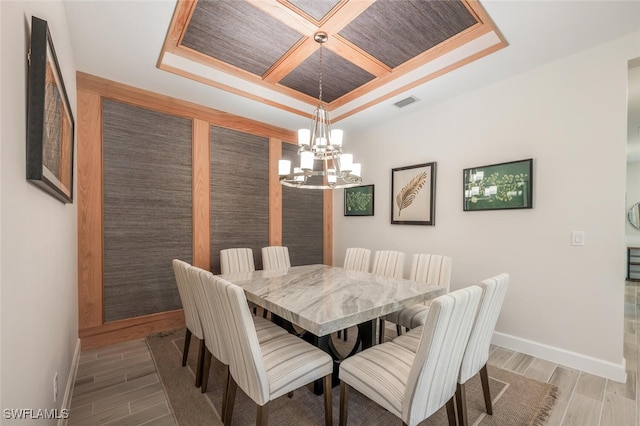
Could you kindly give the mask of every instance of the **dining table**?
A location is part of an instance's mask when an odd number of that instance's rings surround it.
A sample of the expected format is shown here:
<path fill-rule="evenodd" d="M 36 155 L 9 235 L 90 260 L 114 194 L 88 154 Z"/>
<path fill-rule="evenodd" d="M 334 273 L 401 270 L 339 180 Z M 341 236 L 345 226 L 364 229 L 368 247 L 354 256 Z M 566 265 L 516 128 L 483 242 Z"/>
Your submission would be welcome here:
<path fill-rule="evenodd" d="M 288 268 L 224 274 L 220 277 L 243 288 L 248 301 L 255 303 L 270 312 L 273 321 L 281 325 L 330 354 L 334 360 L 334 384 L 338 383 L 338 367 L 341 360 L 361 350 L 367 349 L 376 343 L 376 320 L 385 315 L 445 294 L 445 289 L 434 284 L 384 276 L 320 264 L 289 267 Z M 359 329 L 354 345 L 346 355 L 337 351 L 331 338 L 331 334 L 354 326 Z M 322 382 L 314 383 L 314 392 L 319 395 L 322 391 Z M 304 330 L 301 334 L 293 325 Z"/>

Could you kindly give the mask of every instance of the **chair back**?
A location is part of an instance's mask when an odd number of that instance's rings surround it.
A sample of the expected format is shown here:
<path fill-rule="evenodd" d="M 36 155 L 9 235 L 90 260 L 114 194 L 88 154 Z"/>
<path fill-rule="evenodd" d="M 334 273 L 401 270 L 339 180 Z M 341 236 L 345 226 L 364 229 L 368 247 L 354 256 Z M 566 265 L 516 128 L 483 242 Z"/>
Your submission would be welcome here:
<path fill-rule="evenodd" d="M 412 263 L 410 271 L 409 279 L 415 281 L 423 282 L 436 285 L 445 288 L 447 293 L 450 291 L 450 285 L 452 266 L 452 258 L 447 256 L 426 254 L 414 254 L 412 258 Z"/>
<path fill-rule="evenodd" d="M 403 401 L 403 420 L 407 424 L 416 424 L 428 417 L 449 401 L 455 394 L 458 376 L 462 359 L 476 315 L 482 292 L 479 286 L 472 286 L 435 298 L 428 313 L 428 318 L 422 332 L 422 336 L 410 371 Z"/>
<path fill-rule="evenodd" d="M 194 293 L 196 306 L 200 317 L 206 346 L 213 356 L 227 366 L 229 362 L 218 313 L 219 309 L 219 303 L 216 303 L 215 296 L 211 294 L 212 285 L 207 276 L 214 275 L 210 272 L 194 266 L 188 268 L 187 273 L 194 284 Z"/>
<path fill-rule="evenodd" d="M 376 251 L 374 255 L 373 263 L 371 272 L 375 274 L 387 277 L 403 278 L 405 254 L 398 251 L 383 250 L 381 251 Z"/>
<path fill-rule="evenodd" d="M 221 274 L 241 272 L 251 272 L 255 271 L 255 266 L 253 254 L 253 250 L 250 248 L 232 248 L 228 249 L 224 249 L 220 251 L 220 260 Z"/>
<path fill-rule="evenodd" d="M 178 259 L 172 259 L 172 265 L 176 279 L 180 299 L 182 304 L 185 317 L 186 326 L 191 333 L 199 339 L 203 338 L 203 331 L 195 300 L 193 293 L 193 284 L 187 272 L 191 265 L 188 263 Z"/>
<path fill-rule="evenodd" d="M 463 384 L 472 377 L 476 375 L 480 370 L 488 361 L 490 344 L 495 327 L 506 293 L 508 285 L 509 277 L 508 273 L 503 273 L 488 279 L 484 280 L 480 283 L 480 287 L 484 289 L 482 300 L 477 315 L 462 362 L 458 382 Z"/>
<path fill-rule="evenodd" d="M 289 254 L 288 247 L 280 246 L 270 246 L 261 248 L 262 256 L 263 270 L 268 270 L 290 268 L 291 266 Z"/>
<path fill-rule="evenodd" d="M 207 276 L 212 283 L 221 305 L 220 313 L 224 326 L 224 337 L 228 347 L 229 355 L 229 370 L 238 386 L 253 400 L 259 405 L 263 405 L 269 401 L 269 382 L 253 320 L 250 312 L 247 308 L 247 300 L 243 290 L 239 287 L 215 275 Z"/>
<path fill-rule="evenodd" d="M 347 248 L 344 263 L 343 268 L 351 270 L 367 272 L 369 271 L 370 262 L 371 250 L 364 248 Z"/>

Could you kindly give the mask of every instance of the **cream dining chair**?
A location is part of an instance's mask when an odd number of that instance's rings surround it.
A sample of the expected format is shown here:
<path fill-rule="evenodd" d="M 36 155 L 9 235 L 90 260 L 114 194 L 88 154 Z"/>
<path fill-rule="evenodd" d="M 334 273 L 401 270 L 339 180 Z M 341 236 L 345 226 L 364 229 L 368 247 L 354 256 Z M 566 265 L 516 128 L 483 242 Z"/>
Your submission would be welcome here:
<path fill-rule="evenodd" d="M 225 413 L 226 392 L 229 381 L 228 369 L 230 357 L 224 337 L 224 321 L 220 316 L 220 303 L 219 297 L 215 291 L 211 272 L 192 266 L 187 272 L 195 284 L 196 305 L 200 314 L 207 349 L 202 370 L 202 382 L 201 389 L 202 393 L 206 392 L 211 363 L 213 357 L 226 366 L 227 374 L 223 392 L 221 416 Z M 277 337 L 289 335 L 284 329 L 271 322 L 260 317 L 251 316 L 256 330 L 258 340 L 261 344 Z"/>
<path fill-rule="evenodd" d="M 412 263 L 409 276 L 409 280 L 423 282 L 436 285 L 445 289 L 449 293 L 452 268 L 452 258 L 447 256 L 426 254 L 414 254 L 412 258 Z M 404 326 L 408 330 L 424 324 L 428 311 L 431 299 L 421 304 L 417 304 L 387 315 L 383 317 L 384 320 L 396 324 L 397 334 L 400 335 Z"/>
<path fill-rule="evenodd" d="M 472 286 L 435 298 L 431 306 L 425 326 L 421 328 L 422 334 L 419 342 L 418 351 L 414 352 L 393 342 L 388 342 L 374 346 L 344 360 L 340 363 L 339 376 L 341 382 L 340 403 L 340 426 L 347 424 L 349 388 L 353 388 L 402 420 L 405 425 L 414 426 L 430 416 L 443 406 L 447 405 L 447 412 L 450 426 L 456 424 L 454 397 L 462 359 L 470 335 L 482 292 L 478 286 Z"/>
<path fill-rule="evenodd" d="M 506 292 L 508 286 L 509 274 L 504 273 L 482 281 L 479 286 L 484 290 L 480 305 L 462 361 L 458 381 L 456 394 L 459 424 L 467 424 L 468 418 L 466 409 L 465 384 L 469 379 L 480 373 L 481 381 L 485 403 L 486 412 L 492 415 L 492 405 L 488 378 L 487 363 L 489 355 L 490 343 Z M 395 338 L 393 342 L 413 352 L 418 350 L 423 327 L 422 325 L 401 336 Z"/>
<path fill-rule="evenodd" d="M 261 248 L 263 268 L 265 270 L 283 269 L 292 267 L 291 266 L 289 254 L 288 247 L 282 246 L 269 246 Z"/>
<path fill-rule="evenodd" d="M 186 326 L 184 347 L 183 348 L 182 366 L 186 366 L 187 362 L 190 343 L 192 335 L 200 340 L 199 349 L 197 360 L 195 386 L 200 388 L 202 377 L 202 370 L 205 353 L 205 340 L 201 320 L 196 305 L 194 294 L 193 284 L 187 272 L 191 265 L 188 263 L 178 259 L 172 259 L 172 265 L 176 279 L 179 295 L 183 308 Z"/>
<path fill-rule="evenodd" d="M 228 249 L 224 249 L 220 251 L 220 260 L 221 274 L 235 273 L 240 272 L 251 272 L 255 271 L 255 264 L 253 254 L 253 250 L 250 248 L 230 248 Z M 249 306 L 255 315 L 256 315 L 258 306 L 250 301 Z M 263 316 L 265 319 L 267 315 L 267 311 L 263 309 Z"/>
<path fill-rule="evenodd" d="M 387 250 L 382 250 L 374 252 L 374 255 L 371 273 L 387 277 L 401 278 L 403 277 L 405 256 L 404 252 Z M 385 336 L 385 320 L 381 317 L 379 320 L 379 343 L 383 343 Z"/>
<path fill-rule="evenodd" d="M 257 336 L 252 316 L 246 308 L 247 304 L 246 296 L 241 288 L 219 277 L 211 275 L 209 279 L 218 295 L 220 315 L 224 323 L 224 335 L 230 356 L 230 378 L 224 420 L 225 425 L 231 424 L 235 395 L 238 385 L 257 405 L 256 424 L 267 424 L 269 403 L 275 399 L 318 379 L 323 379 L 324 387 L 324 400 L 325 422 L 327 426 L 332 425 L 331 396 L 331 375 L 333 368 L 333 360 L 328 354 L 303 340 L 289 334 L 276 337 L 266 342 L 260 342 Z"/>

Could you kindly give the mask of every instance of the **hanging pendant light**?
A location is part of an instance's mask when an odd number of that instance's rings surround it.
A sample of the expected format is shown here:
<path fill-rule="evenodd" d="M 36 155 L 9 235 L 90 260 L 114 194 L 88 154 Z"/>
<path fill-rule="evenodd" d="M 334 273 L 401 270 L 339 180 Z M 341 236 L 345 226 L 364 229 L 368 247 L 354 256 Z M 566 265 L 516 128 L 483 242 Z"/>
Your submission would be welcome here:
<path fill-rule="evenodd" d="M 353 162 L 353 155 L 342 152 L 342 144 L 343 132 L 339 129 L 331 129 L 331 124 L 328 112 L 323 105 L 322 96 L 322 60 L 323 44 L 328 40 L 328 35 L 324 32 L 319 32 L 314 35 L 314 40 L 320 44 L 319 77 L 319 104 L 313 113 L 310 128 L 298 130 L 298 154 L 300 158 L 300 166 L 293 169 L 291 173 L 291 162 L 287 160 L 279 160 L 279 168 L 280 183 L 287 186 L 306 189 L 332 189 L 353 187 L 361 184 L 361 165 Z M 313 167 L 317 160 L 323 165 L 317 170 Z M 322 182 L 312 182 L 312 177 L 320 177 Z"/>

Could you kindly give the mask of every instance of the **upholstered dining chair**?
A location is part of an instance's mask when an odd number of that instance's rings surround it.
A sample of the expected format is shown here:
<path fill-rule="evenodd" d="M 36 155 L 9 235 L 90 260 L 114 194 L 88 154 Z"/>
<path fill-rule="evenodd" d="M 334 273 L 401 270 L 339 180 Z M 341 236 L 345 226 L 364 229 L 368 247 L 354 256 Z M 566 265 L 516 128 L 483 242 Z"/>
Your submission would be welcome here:
<path fill-rule="evenodd" d="M 381 250 L 374 253 L 373 262 L 371 272 L 375 274 L 388 277 L 403 278 L 405 255 L 403 252 L 388 250 Z M 379 343 L 383 343 L 385 336 L 385 320 L 381 317 L 379 320 Z"/>
<path fill-rule="evenodd" d="M 292 267 L 291 266 L 289 254 L 288 247 L 282 246 L 268 246 L 261 249 L 262 257 L 263 269 L 266 270 L 280 269 Z"/>
<path fill-rule="evenodd" d="M 347 248 L 346 250 L 345 259 L 343 264 L 343 268 L 346 269 L 358 271 L 368 272 L 370 264 L 371 250 L 364 248 Z"/>
<path fill-rule="evenodd" d="M 445 289 L 449 293 L 452 267 L 452 258 L 447 256 L 426 254 L 414 254 L 412 258 L 412 263 L 409 275 L 409 280 L 434 284 Z M 384 316 L 383 319 L 396 324 L 397 334 L 401 335 L 403 326 L 407 329 L 412 329 L 425 323 L 431 299 L 421 304 L 414 305 Z"/>
<path fill-rule="evenodd" d="M 354 388 L 368 398 L 401 419 L 405 425 L 414 426 L 430 416 L 443 406 L 447 406 L 449 425 L 456 425 L 454 397 L 462 359 L 470 335 L 482 292 L 478 286 L 470 286 L 436 298 L 431 305 L 426 323 L 423 327 L 418 349 L 414 352 L 393 342 L 388 342 L 374 346 L 344 360 L 340 363 L 339 376 L 341 382 L 340 397 L 340 426 L 347 424 L 349 388 Z"/>
<path fill-rule="evenodd" d="M 227 376 L 224 386 L 221 412 L 223 417 L 225 411 L 226 391 L 228 384 L 228 377 L 229 355 L 224 338 L 224 320 L 220 318 L 221 304 L 217 294 L 214 290 L 214 284 L 211 278 L 213 273 L 191 265 L 187 272 L 195 284 L 196 305 L 202 321 L 202 326 L 205 337 L 206 351 L 202 371 L 201 392 L 206 392 L 208 384 L 208 379 L 213 356 L 220 362 L 227 367 Z M 263 343 L 277 337 L 287 335 L 287 331 L 273 323 L 262 318 L 251 316 L 254 324 L 259 342 Z"/>
<path fill-rule="evenodd" d="M 251 272 L 255 271 L 255 264 L 253 254 L 253 250 L 250 248 L 231 248 L 220 250 L 220 260 L 221 274 L 224 274 L 240 272 Z M 249 301 L 249 308 L 256 314 L 257 312 L 257 305 Z M 263 309 L 263 318 L 264 316 L 266 319 L 267 311 Z"/>
<path fill-rule="evenodd" d="M 482 281 L 479 286 L 483 289 L 483 297 L 461 365 L 456 394 L 459 424 L 466 426 L 469 422 L 466 407 L 465 383 L 479 372 L 483 391 L 486 411 L 490 416 L 492 412 L 492 404 L 488 377 L 487 364 L 491 340 L 506 293 L 508 285 L 509 277 L 506 272 Z"/>
<path fill-rule="evenodd" d="M 331 375 L 333 367 L 333 360 L 328 354 L 303 340 L 289 334 L 277 337 L 262 343 L 258 339 L 252 316 L 246 308 L 247 304 L 246 296 L 241 288 L 219 277 L 211 275 L 215 291 L 222 302 L 221 316 L 224 320 L 225 327 L 224 334 L 230 354 L 230 377 L 224 420 L 225 425 L 231 425 L 235 396 L 238 386 L 257 404 L 256 424 L 267 424 L 269 403 L 273 400 L 318 379 L 323 379 L 325 391 L 324 395 L 325 421 L 326 425 L 332 425 L 331 398 Z"/>
<path fill-rule="evenodd" d="M 200 340 L 196 372 L 195 386 L 200 388 L 202 377 L 202 370 L 205 353 L 205 346 L 204 335 L 201 320 L 197 308 L 194 295 L 193 283 L 190 278 L 187 272 L 191 265 L 188 263 L 178 259 L 173 259 L 172 264 L 181 301 L 185 317 L 186 328 L 184 345 L 183 349 L 182 366 L 186 366 L 187 362 L 190 343 L 192 335 Z"/>

